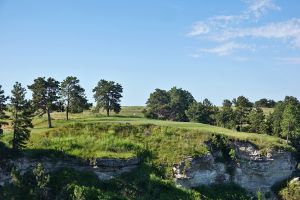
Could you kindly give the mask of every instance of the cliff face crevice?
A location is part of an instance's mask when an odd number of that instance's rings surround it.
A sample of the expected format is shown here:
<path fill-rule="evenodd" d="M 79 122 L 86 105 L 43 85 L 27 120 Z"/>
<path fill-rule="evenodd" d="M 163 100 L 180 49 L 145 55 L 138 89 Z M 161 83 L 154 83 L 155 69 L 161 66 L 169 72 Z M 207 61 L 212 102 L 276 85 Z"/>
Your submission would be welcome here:
<path fill-rule="evenodd" d="M 296 169 L 296 162 L 291 153 L 283 150 L 275 150 L 261 151 L 249 142 L 234 142 L 230 144 L 232 149 L 234 150 L 234 158 L 229 162 L 221 162 L 219 158 L 223 156 L 221 151 L 213 151 L 205 156 L 194 158 L 189 158 L 174 166 L 173 171 L 175 181 L 177 185 L 188 188 L 195 187 L 202 185 L 219 184 L 232 182 L 240 186 L 253 193 L 255 193 L 259 190 L 265 193 L 271 191 L 271 187 L 276 183 L 284 180 L 291 176 Z"/>
<path fill-rule="evenodd" d="M 89 171 L 95 173 L 100 180 L 109 180 L 123 173 L 132 171 L 134 169 L 139 165 L 141 160 L 138 158 L 123 159 L 103 158 L 98 158 L 92 162 L 83 162 L 80 160 L 74 159 L 70 159 L 54 160 L 46 158 L 36 159 L 32 159 L 24 157 L 19 159 L 11 160 L 6 160 L 5 166 L 0 167 L 0 185 L 4 186 L 3 185 L 7 183 L 11 182 L 11 176 L 10 171 L 12 165 L 22 174 L 26 173 L 27 171 L 31 170 L 40 162 L 44 167 L 46 172 L 50 172 L 58 170 L 64 168 L 71 168 L 78 171 Z"/>

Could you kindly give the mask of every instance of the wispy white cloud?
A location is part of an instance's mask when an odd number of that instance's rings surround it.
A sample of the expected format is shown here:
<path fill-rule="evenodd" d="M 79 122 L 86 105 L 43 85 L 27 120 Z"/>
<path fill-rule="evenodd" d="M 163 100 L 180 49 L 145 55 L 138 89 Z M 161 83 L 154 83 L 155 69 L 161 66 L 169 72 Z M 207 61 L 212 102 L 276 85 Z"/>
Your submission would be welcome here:
<path fill-rule="evenodd" d="M 245 11 L 241 12 L 240 14 L 234 15 L 220 15 L 214 16 L 206 20 L 202 21 L 195 22 L 192 26 L 191 31 L 187 33 L 187 36 L 201 36 L 201 35 L 213 33 L 219 31 L 224 31 L 224 29 L 229 29 L 236 26 L 236 25 L 240 24 L 240 22 L 247 20 L 249 20 L 254 17 L 258 18 L 267 13 L 267 11 L 272 10 L 280 10 L 280 7 L 274 4 L 272 0 L 249 0 L 251 1 L 247 1 L 248 6 Z"/>
<path fill-rule="evenodd" d="M 234 39 L 239 38 L 244 38 L 248 37 L 257 38 L 274 39 L 278 39 L 289 42 L 293 46 L 299 48 L 300 48 L 300 19 L 292 19 L 287 21 L 272 23 L 263 26 L 246 28 L 233 28 L 224 30 L 220 32 L 211 33 L 206 37 L 216 41 L 225 41 Z"/>
<path fill-rule="evenodd" d="M 193 25 L 192 29 L 193 30 L 188 33 L 187 32 L 187 36 L 196 36 L 205 34 L 209 33 L 210 29 L 210 26 L 207 24 L 203 22 L 197 22 Z"/>
<path fill-rule="evenodd" d="M 278 60 L 280 64 L 287 64 L 300 65 L 300 57 L 279 57 L 281 58 L 276 58 L 277 62 Z"/>
<path fill-rule="evenodd" d="M 247 5 L 246 9 L 237 15 L 219 15 L 211 17 L 206 20 L 196 22 L 192 25 L 191 29 L 186 36 L 199 38 L 220 44 L 213 48 L 204 48 L 199 51 L 206 53 L 213 53 L 220 56 L 229 55 L 234 53 L 239 49 L 245 49 L 253 51 L 256 49 L 251 45 L 247 45 L 249 39 L 256 39 L 277 40 L 284 43 L 289 47 L 300 49 L 300 18 L 289 19 L 285 21 L 268 23 L 263 25 L 255 25 L 259 19 L 261 17 L 272 10 L 280 10 L 281 8 L 275 4 L 273 0 L 244 0 Z M 295 63 L 299 60 L 289 60 Z M 259 48 L 259 44 L 255 45 Z M 253 19 L 257 19 L 254 22 Z M 250 26 L 244 26 L 251 24 Z M 241 41 L 245 43 L 244 45 Z"/>
<path fill-rule="evenodd" d="M 270 10 L 280 10 L 281 8 L 275 4 L 272 0 L 250 0 L 252 1 L 247 1 L 248 5 L 249 4 L 247 11 L 249 13 L 253 15 L 257 18 L 258 18 L 265 14 Z"/>
<path fill-rule="evenodd" d="M 220 56 L 225 56 L 230 54 L 237 50 L 246 49 L 254 49 L 251 46 L 239 43 L 233 42 L 229 42 L 220 45 L 213 48 L 205 48 L 198 50 L 201 52 L 216 54 Z"/>

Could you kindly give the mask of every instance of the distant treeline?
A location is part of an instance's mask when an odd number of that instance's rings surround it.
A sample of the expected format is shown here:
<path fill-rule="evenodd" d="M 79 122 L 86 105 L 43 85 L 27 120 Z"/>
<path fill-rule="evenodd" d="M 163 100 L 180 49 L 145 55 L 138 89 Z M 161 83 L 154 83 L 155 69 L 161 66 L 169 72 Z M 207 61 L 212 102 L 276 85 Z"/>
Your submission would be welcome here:
<path fill-rule="evenodd" d="M 237 130 L 237 131 L 261 133 L 278 136 L 284 138 L 288 141 L 290 140 L 295 146 L 299 147 L 300 131 L 300 104 L 298 98 L 291 96 L 286 96 L 284 100 L 276 102 L 265 98 L 259 100 L 254 103 L 250 102 L 248 98 L 240 96 L 232 100 L 226 99 L 223 102 L 222 107 L 218 107 L 214 105 L 207 99 L 205 99 L 201 102 L 197 102 L 189 91 L 184 90 L 180 88 L 173 87 L 169 91 L 158 89 L 151 93 L 146 105 L 146 109 L 143 111 L 145 116 L 148 118 L 177 121 L 186 121 L 196 122 L 214 125 Z M 263 108 L 273 108 L 273 111 L 268 114 L 264 113 Z"/>

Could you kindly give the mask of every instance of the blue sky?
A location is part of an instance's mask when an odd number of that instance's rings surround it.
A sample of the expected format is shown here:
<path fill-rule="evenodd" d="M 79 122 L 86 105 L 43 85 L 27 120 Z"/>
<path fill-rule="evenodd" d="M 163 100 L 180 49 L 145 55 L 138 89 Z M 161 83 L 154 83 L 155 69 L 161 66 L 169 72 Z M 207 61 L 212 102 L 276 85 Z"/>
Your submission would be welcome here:
<path fill-rule="evenodd" d="M 0 0 L 0 83 L 8 95 L 15 81 L 19 81 L 25 86 L 31 84 L 34 78 L 40 76 L 53 77 L 60 81 L 69 75 L 77 76 L 92 103 L 92 89 L 101 78 L 122 83 L 124 90 L 122 105 L 144 105 L 150 93 L 156 88 L 168 89 L 173 86 L 181 87 L 191 92 L 197 100 L 201 101 L 206 97 L 219 106 L 225 98 L 231 99 L 243 94 L 253 101 L 265 97 L 277 100 L 283 99 L 285 95 L 292 95 L 300 98 L 300 0 L 230 0 L 226 1 L 172 0 L 153 0 L 149 1 L 131 0 L 126 1 L 116 0 L 103 1 L 57 0 L 46 1 L 30 0 Z"/>

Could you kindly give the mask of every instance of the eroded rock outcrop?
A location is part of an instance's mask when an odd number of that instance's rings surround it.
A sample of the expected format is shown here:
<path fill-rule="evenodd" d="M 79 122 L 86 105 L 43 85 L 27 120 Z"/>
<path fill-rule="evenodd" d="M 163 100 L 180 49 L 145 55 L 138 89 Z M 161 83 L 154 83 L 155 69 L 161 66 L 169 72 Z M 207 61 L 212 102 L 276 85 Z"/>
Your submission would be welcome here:
<path fill-rule="evenodd" d="M 123 173 L 131 171 L 138 166 L 140 162 L 140 158 L 120 159 L 115 159 L 97 158 L 95 161 L 97 162 L 84 162 L 80 160 L 74 159 L 53 160 L 48 158 L 36 159 L 32 159 L 24 157 L 14 160 L 7 160 L 4 168 L 0 166 L 0 185 L 4 185 L 6 183 L 10 182 L 11 180 L 10 170 L 11 166 L 15 166 L 18 171 L 23 174 L 29 170 L 33 169 L 40 162 L 44 167 L 46 172 L 55 171 L 64 168 L 72 168 L 78 171 L 90 171 L 95 173 L 100 180 L 108 180 L 113 178 Z"/>
<path fill-rule="evenodd" d="M 235 183 L 249 191 L 255 193 L 259 190 L 265 193 L 270 191 L 272 186 L 278 182 L 287 179 L 296 170 L 296 162 L 289 151 L 277 150 L 259 151 L 253 144 L 246 142 L 235 142 L 230 144 L 232 149 L 234 149 L 234 158 L 229 162 L 220 162 L 218 158 L 221 153 L 217 152 L 210 153 L 202 157 L 193 158 L 189 158 L 174 166 L 173 170 L 174 174 L 174 178 L 177 185 L 185 187 L 196 187 L 200 185 L 204 185 L 224 183 L 231 182 Z"/>

